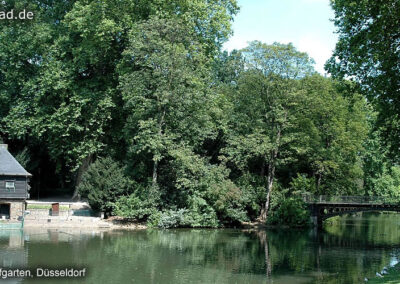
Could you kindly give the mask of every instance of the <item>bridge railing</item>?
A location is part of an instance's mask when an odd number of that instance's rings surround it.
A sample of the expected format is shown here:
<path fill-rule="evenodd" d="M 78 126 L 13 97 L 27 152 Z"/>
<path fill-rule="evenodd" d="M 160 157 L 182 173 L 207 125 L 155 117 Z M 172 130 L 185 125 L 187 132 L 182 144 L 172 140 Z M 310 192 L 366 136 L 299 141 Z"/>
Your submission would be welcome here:
<path fill-rule="evenodd" d="M 321 203 L 344 204 L 400 204 L 400 200 L 392 197 L 372 196 L 328 196 L 326 195 L 316 196 L 308 194 L 302 194 L 303 201 L 307 203 L 314 204 Z"/>

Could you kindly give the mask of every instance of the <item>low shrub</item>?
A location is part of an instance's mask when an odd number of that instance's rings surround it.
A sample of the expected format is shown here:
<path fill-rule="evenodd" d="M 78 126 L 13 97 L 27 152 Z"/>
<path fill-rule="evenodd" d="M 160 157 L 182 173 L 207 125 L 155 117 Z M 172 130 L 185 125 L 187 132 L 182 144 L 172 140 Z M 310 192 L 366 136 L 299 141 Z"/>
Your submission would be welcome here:
<path fill-rule="evenodd" d="M 101 158 L 89 166 L 88 170 L 83 174 L 81 183 L 78 187 L 78 191 L 82 196 L 87 198 L 89 203 L 93 210 L 107 212 L 111 212 L 113 208 L 114 203 L 119 197 L 130 193 L 132 189 L 132 182 L 125 174 L 125 168 L 110 158 Z"/>
<path fill-rule="evenodd" d="M 186 227 L 189 226 L 189 223 L 186 216 L 188 213 L 186 209 L 181 209 L 177 210 L 169 210 L 162 213 L 160 214 L 158 222 L 157 227 L 165 229 L 166 228 Z"/>
<path fill-rule="evenodd" d="M 310 215 L 305 203 L 300 198 L 296 197 L 290 197 L 286 199 L 282 199 L 281 203 L 272 211 L 270 213 L 268 219 L 268 223 L 274 225 L 284 225 L 297 227 L 301 227 L 308 226 L 310 222 Z"/>
<path fill-rule="evenodd" d="M 127 196 L 123 196 L 118 199 L 113 205 L 113 214 L 119 216 L 126 218 L 133 219 L 138 221 L 142 221 L 147 220 L 150 216 L 154 214 L 156 210 L 153 205 L 151 201 L 142 199 L 134 194 Z"/>
<path fill-rule="evenodd" d="M 215 228 L 219 226 L 219 223 L 215 212 L 208 212 L 210 211 L 200 213 L 186 209 L 181 209 L 175 210 L 171 209 L 160 212 L 155 212 L 149 217 L 148 222 L 149 227 L 156 227 L 164 229 L 170 228 L 187 227 L 195 228 L 198 227 L 204 227 Z"/>

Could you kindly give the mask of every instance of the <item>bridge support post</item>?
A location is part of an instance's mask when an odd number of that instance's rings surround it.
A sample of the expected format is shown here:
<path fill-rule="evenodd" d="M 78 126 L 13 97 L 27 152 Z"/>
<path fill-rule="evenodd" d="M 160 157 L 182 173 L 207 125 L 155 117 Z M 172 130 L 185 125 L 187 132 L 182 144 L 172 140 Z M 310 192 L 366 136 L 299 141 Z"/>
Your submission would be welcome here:
<path fill-rule="evenodd" d="M 319 213 L 319 209 L 320 209 L 318 205 L 313 205 L 311 206 L 310 207 L 310 219 L 311 223 L 313 226 L 318 228 L 318 229 L 322 228 L 323 220 Z"/>
<path fill-rule="evenodd" d="M 312 216 L 314 215 L 310 216 L 310 222 L 315 228 L 317 226 L 318 222 L 318 217 L 316 216 Z"/>
<path fill-rule="evenodd" d="M 323 227 L 323 221 L 321 217 L 319 215 L 317 218 L 317 227 L 318 229 L 322 229 Z"/>
<path fill-rule="evenodd" d="M 315 227 L 320 228 L 318 229 L 322 228 L 322 226 L 323 222 L 321 217 L 317 215 L 314 215 L 310 217 L 311 224 Z"/>

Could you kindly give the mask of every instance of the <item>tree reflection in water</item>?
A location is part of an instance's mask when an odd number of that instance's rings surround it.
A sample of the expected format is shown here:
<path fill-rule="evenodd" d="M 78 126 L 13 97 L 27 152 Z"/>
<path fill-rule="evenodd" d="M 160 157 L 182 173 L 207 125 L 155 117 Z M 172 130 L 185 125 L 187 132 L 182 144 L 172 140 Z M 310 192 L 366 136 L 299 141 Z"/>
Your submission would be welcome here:
<path fill-rule="evenodd" d="M 3 232 L 0 238 L 0 264 L 7 264 L 7 259 L 19 259 L 29 267 L 71 267 L 87 267 L 90 275 L 81 283 L 246 283 L 360 283 L 388 265 L 400 242 L 399 215 L 365 214 L 358 217 L 343 217 L 340 222 L 329 225 L 325 232 L 314 230 L 238 230 L 232 229 L 210 230 L 175 230 L 113 231 L 109 232 L 52 230 L 26 231 L 17 240 L 15 235 Z M 25 279 L 24 283 L 38 283 L 31 279 Z M 57 280 L 53 283 L 69 283 Z M 19 248 L 14 247 L 16 243 L 20 244 Z"/>

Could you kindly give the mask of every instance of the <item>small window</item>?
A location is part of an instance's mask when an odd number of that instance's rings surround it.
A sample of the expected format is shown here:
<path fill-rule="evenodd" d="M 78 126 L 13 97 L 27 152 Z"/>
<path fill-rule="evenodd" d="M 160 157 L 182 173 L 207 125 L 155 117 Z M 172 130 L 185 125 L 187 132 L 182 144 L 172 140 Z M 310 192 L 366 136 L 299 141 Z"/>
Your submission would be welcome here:
<path fill-rule="evenodd" d="M 15 181 L 6 181 L 5 184 L 6 190 L 11 191 L 15 191 Z"/>

